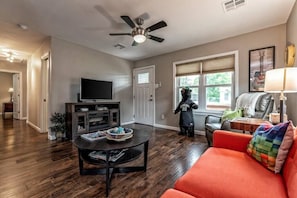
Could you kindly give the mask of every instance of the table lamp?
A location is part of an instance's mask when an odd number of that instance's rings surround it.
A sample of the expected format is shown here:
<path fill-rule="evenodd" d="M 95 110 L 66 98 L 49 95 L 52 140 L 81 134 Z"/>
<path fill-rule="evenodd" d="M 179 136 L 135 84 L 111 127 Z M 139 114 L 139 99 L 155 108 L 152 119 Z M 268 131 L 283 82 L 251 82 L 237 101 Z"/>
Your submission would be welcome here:
<path fill-rule="evenodd" d="M 283 122 L 284 114 L 284 102 L 286 99 L 284 93 L 293 93 L 297 92 L 297 68 L 295 67 L 285 67 L 287 68 L 282 68 L 270 70 L 266 72 L 265 76 L 265 80 L 264 91 L 268 93 L 280 93 L 280 122 Z"/>
<path fill-rule="evenodd" d="M 13 102 L 13 97 L 12 97 L 14 90 L 13 88 L 9 88 L 8 92 L 10 93 L 10 102 Z"/>

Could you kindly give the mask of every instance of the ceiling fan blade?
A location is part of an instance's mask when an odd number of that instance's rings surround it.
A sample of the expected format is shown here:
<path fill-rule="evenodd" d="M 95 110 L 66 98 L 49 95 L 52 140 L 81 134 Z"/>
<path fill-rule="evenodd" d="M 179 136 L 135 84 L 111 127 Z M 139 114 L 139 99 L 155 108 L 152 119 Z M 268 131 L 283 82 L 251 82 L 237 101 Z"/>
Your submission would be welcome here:
<path fill-rule="evenodd" d="M 111 33 L 108 35 L 113 36 L 119 36 L 126 35 L 131 36 L 131 33 Z"/>
<path fill-rule="evenodd" d="M 160 42 L 160 43 L 164 41 L 165 39 L 158 37 L 150 35 L 149 34 L 148 38 L 155 41 Z"/>
<path fill-rule="evenodd" d="M 132 46 L 137 46 L 139 44 L 135 41 L 133 41 Z"/>
<path fill-rule="evenodd" d="M 131 18 L 128 16 L 121 16 L 121 17 L 131 28 L 135 28 L 135 25 Z"/>
<path fill-rule="evenodd" d="M 145 29 L 148 31 L 149 32 L 162 28 L 167 26 L 166 22 L 165 21 L 161 21 Z"/>

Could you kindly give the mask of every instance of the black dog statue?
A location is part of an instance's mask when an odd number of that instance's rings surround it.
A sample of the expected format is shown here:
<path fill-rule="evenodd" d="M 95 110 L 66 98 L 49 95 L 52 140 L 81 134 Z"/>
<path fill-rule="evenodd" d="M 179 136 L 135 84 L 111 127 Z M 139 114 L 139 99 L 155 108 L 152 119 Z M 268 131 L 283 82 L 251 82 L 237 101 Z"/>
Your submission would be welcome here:
<path fill-rule="evenodd" d="M 182 99 L 179 104 L 175 111 L 175 115 L 176 114 L 179 112 L 181 112 L 179 121 L 180 131 L 178 134 L 179 135 L 188 135 L 188 137 L 194 137 L 194 122 L 192 109 L 197 109 L 198 107 L 198 105 L 194 103 L 191 99 L 191 91 L 188 87 L 181 89 Z"/>

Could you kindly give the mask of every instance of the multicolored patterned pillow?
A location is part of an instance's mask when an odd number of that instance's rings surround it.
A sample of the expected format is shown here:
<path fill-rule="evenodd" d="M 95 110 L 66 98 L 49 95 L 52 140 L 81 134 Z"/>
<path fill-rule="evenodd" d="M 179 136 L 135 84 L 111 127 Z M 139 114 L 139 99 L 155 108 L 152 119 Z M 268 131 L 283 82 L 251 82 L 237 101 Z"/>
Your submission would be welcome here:
<path fill-rule="evenodd" d="M 283 139 L 285 135 L 290 122 L 285 122 L 287 123 L 281 123 L 277 125 L 273 126 L 272 124 L 268 123 L 263 124 L 258 127 L 253 136 L 247 147 L 247 153 L 250 155 L 270 170 L 276 172 L 275 169 L 276 160 L 280 146 L 281 146 Z"/>
<path fill-rule="evenodd" d="M 279 173 L 280 172 L 285 161 L 287 157 L 289 151 L 293 143 L 294 139 L 295 132 L 294 134 L 295 128 L 292 122 L 293 121 L 289 121 L 290 123 L 285 134 L 282 142 L 279 148 L 278 154 L 276 159 L 275 168 L 275 173 Z"/>

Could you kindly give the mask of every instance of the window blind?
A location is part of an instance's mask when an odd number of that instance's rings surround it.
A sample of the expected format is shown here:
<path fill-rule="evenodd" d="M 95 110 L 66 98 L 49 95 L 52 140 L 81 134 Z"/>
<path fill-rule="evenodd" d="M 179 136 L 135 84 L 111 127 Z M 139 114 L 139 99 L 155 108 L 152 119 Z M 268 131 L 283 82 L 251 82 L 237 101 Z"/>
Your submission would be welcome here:
<path fill-rule="evenodd" d="M 185 63 L 176 65 L 176 76 L 182 76 L 198 74 L 200 73 L 200 63 L 202 62 L 191 62 L 189 63 Z"/>
<path fill-rule="evenodd" d="M 227 56 L 217 57 L 215 58 L 202 60 L 193 62 L 178 64 L 176 66 L 176 76 L 181 76 L 199 74 L 200 72 L 204 73 L 209 73 L 223 71 L 230 71 L 234 70 L 235 59 L 234 61 L 234 55 L 229 55 Z M 202 70 L 200 71 L 200 63 L 202 66 Z"/>

